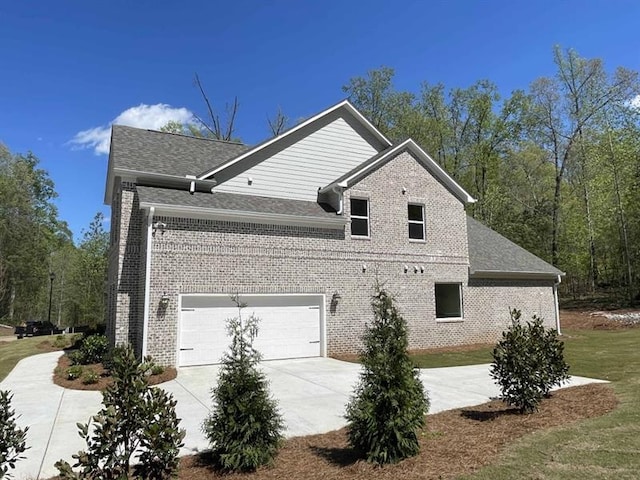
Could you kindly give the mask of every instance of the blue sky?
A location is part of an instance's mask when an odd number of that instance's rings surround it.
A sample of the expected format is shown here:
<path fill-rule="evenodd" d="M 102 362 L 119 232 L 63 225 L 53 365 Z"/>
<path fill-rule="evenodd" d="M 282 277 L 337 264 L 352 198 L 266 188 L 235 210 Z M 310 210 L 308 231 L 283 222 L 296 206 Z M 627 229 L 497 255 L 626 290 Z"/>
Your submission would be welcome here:
<path fill-rule="evenodd" d="M 148 128 L 170 118 L 184 119 L 192 113 L 205 114 L 203 102 L 192 81 L 197 71 L 211 99 L 220 109 L 237 94 L 240 102 L 236 133 L 245 143 L 254 144 L 268 136 L 266 117 L 280 108 L 292 119 L 311 116 L 345 97 L 341 87 L 351 78 L 384 65 L 396 69 L 396 87 L 416 91 L 421 81 L 442 82 L 448 87 L 464 87 L 482 78 L 491 79 L 506 94 L 515 89 L 527 87 L 536 77 L 553 74 L 552 49 L 555 44 L 576 49 L 584 57 L 601 57 L 609 70 L 619 65 L 640 71 L 640 2 L 611 0 L 549 1 L 489 1 L 467 0 L 433 1 L 293 1 L 120 1 L 99 2 L 6 0 L 0 3 L 0 139 L 15 153 L 33 151 L 56 184 L 60 217 L 68 222 L 77 240 L 97 211 L 110 212 L 103 204 L 104 184 L 107 161 L 105 139 L 113 119 Z"/>

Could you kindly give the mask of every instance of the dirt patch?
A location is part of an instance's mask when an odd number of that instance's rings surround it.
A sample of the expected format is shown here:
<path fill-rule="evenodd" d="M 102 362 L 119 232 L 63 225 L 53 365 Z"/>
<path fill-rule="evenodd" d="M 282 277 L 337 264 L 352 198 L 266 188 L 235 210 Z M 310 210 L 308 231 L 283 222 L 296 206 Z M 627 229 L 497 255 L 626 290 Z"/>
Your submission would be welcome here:
<path fill-rule="evenodd" d="M 560 310 L 561 329 L 578 330 L 582 329 L 591 330 L 616 330 L 636 327 L 640 327 L 640 311 L 636 310 L 622 309 L 618 310 L 606 311 Z"/>
<path fill-rule="evenodd" d="M 15 327 L 0 325 L 0 337 L 10 337 L 14 335 Z"/>
<path fill-rule="evenodd" d="M 294 438 L 286 441 L 272 468 L 263 468 L 252 474 L 224 475 L 224 477 L 251 480 L 278 479 L 375 479 L 449 479 L 472 473 L 482 467 L 495 461 L 504 450 L 518 438 L 535 431 L 566 425 L 579 420 L 603 415 L 616 407 L 618 402 L 611 388 L 606 385 L 594 384 L 560 390 L 544 401 L 538 412 L 530 415 L 519 415 L 499 401 L 493 401 L 479 406 L 448 411 L 429 416 L 427 420 L 427 427 L 421 434 L 421 454 L 397 464 L 378 468 L 358 459 L 354 452 L 348 447 L 345 429 L 319 435 Z M 186 457 L 182 459 L 178 478 L 182 480 L 193 480 L 223 477 L 210 469 L 206 463 L 206 455 Z"/>
<path fill-rule="evenodd" d="M 64 388 L 78 390 L 102 391 L 113 382 L 108 370 L 100 363 L 82 366 L 83 374 L 90 371 L 95 372 L 98 378 L 98 382 L 87 384 L 83 383 L 83 377 L 75 379 L 70 379 L 67 373 L 72 364 L 66 353 L 59 358 L 57 366 L 54 371 L 53 376 L 54 383 Z M 162 373 L 157 375 L 151 375 L 149 378 L 149 385 L 157 385 L 175 379 L 177 375 L 176 369 L 171 367 L 166 367 Z"/>

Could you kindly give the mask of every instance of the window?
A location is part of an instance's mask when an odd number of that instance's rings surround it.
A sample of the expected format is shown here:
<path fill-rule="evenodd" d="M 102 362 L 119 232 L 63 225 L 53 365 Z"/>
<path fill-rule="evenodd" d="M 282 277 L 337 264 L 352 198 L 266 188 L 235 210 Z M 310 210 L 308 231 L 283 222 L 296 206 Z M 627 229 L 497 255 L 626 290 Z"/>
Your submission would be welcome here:
<path fill-rule="evenodd" d="M 440 284 L 435 284 L 435 293 L 436 315 L 436 319 L 463 318 L 462 304 L 461 284 L 455 283 L 444 283 Z"/>
<path fill-rule="evenodd" d="M 359 237 L 369 237 L 369 203 L 368 199 L 350 198 L 351 220 L 351 235 Z"/>
<path fill-rule="evenodd" d="M 424 240 L 425 238 L 424 210 L 424 206 L 419 204 L 413 204 L 409 203 L 408 206 L 408 218 L 409 238 L 415 240 Z"/>

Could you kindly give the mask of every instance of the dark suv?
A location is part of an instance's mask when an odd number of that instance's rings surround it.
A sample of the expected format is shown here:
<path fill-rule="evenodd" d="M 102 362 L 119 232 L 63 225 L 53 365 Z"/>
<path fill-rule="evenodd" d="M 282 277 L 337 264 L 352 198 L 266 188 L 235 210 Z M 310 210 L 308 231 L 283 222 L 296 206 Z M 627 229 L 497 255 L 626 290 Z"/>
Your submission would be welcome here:
<path fill-rule="evenodd" d="M 28 336 L 50 335 L 62 333 L 63 331 L 50 322 L 46 321 L 27 321 L 25 326 L 16 326 L 14 334 L 17 335 L 19 339 Z"/>

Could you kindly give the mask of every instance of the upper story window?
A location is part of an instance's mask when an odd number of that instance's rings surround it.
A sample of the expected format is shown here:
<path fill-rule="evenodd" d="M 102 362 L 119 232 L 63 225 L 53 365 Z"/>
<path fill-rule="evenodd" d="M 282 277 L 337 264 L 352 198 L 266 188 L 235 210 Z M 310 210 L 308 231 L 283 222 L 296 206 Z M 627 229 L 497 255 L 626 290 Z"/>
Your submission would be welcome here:
<path fill-rule="evenodd" d="M 418 240 L 425 240 L 424 206 L 419 204 L 414 204 L 408 203 L 408 225 L 409 239 Z"/>
<path fill-rule="evenodd" d="M 351 224 L 351 233 L 352 237 L 369 237 L 370 233 L 369 228 L 369 202 L 367 199 L 357 198 L 350 198 Z"/>

